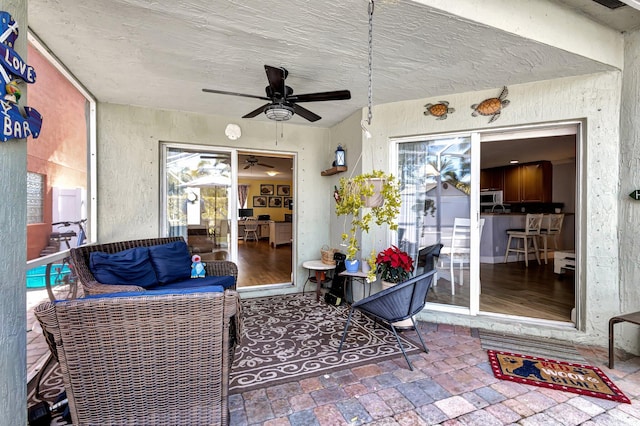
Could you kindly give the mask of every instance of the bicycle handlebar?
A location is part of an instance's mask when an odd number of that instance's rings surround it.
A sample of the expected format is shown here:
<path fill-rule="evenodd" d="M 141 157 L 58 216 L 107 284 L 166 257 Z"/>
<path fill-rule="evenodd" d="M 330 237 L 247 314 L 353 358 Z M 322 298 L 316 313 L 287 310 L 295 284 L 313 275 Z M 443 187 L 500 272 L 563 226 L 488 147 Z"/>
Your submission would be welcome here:
<path fill-rule="evenodd" d="M 80 225 L 87 221 L 87 219 L 81 219 L 83 220 L 75 221 L 64 221 L 53 223 L 52 222 L 52 226 L 63 225 L 63 226 Z"/>

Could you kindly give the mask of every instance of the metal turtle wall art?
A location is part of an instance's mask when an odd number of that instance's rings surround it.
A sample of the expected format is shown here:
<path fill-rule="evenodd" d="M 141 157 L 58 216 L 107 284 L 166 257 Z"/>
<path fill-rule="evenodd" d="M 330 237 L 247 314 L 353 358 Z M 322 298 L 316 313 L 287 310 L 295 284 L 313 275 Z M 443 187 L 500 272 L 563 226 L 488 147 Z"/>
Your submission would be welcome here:
<path fill-rule="evenodd" d="M 425 105 L 426 110 L 424 111 L 424 115 L 428 116 L 429 115 L 435 116 L 437 120 L 443 120 L 447 118 L 448 114 L 454 113 L 455 109 L 449 107 L 449 102 L 445 101 L 439 101 L 438 103 L 434 104 L 429 103 Z"/>
<path fill-rule="evenodd" d="M 498 97 L 489 98 L 482 101 L 481 103 L 472 105 L 471 108 L 474 110 L 471 115 L 475 117 L 479 115 L 487 116 L 491 117 L 488 123 L 492 123 L 500 117 L 501 112 L 503 108 L 509 105 L 510 101 L 505 98 L 508 96 L 508 90 L 506 86 L 504 86 L 502 91 Z"/>

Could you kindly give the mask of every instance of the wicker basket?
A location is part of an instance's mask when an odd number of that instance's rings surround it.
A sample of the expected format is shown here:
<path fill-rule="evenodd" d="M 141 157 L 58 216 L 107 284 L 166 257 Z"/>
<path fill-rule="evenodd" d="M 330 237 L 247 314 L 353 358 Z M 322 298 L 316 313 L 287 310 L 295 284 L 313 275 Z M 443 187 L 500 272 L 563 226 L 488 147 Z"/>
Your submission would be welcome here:
<path fill-rule="evenodd" d="M 325 245 L 321 247 L 321 259 L 322 263 L 329 265 L 335 265 L 336 263 L 334 259 L 334 253 L 339 250 L 337 250 L 332 248 L 330 248 L 326 245 Z"/>

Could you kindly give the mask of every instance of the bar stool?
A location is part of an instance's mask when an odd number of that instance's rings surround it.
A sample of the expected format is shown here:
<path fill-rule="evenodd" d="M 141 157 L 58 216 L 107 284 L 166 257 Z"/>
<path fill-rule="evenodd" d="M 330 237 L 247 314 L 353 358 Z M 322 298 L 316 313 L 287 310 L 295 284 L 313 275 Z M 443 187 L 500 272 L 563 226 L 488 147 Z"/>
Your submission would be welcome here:
<path fill-rule="evenodd" d="M 516 259 L 518 262 L 520 253 L 524 254 L 525 266 L 528 267 L 528 257 L 530 253 L 534 253 L 539 265 L 541 264 L 538 251 L 537 238 L 540 234 L 541 224 L 542 224 L 543 214 L 527 214 L 525 221 L 525 229 L 511 229 L 507 230 L 508 240 L 505 254 L 504 263 L 507 263 L 509 252 L 516 252 Z M 522 239 L 523 245 L 521 249 L 519 243 L 517 247 L 513 248 L 511 246 L 512 238 Z M 528 246 L 531 243 L 533 247 Z"/>
<path fill-rule="evenodd" d="M 564 217 L 564 214 L 552 214 L 544 215 L 543 222 L 546 226 L 541 227 L 539 238 L 543 247 L 539 247 L 539 251 L 544 254 L 544 261 L 546 265 L 548 262 L 548 257 L 547 253 L 548 245 L 548 238 L 553 237 L 554 246 L 555 250 L 558 250 L 558 243 L 557 238 L 561 231 Z"/>

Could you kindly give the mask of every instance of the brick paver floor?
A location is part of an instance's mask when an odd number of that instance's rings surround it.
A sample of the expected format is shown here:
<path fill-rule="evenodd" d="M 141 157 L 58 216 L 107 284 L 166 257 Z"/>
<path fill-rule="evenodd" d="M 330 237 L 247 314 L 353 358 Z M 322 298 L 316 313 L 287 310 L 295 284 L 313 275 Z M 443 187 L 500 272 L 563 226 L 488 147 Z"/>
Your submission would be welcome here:
<path fill-rule="evenodd" d="M 499 380 L 494 377 L 479 339 L 469 328 L 419 323 L 430 352 L 410 356 L 415 371 L 409 370 L 403 358 L 363 366 L 273 387 L 230 396 L 229 404 L 232 426 L 255 425 L 288 425 L 301 426 L 324 425 L 455 425 L 478 426 L 505 425 L 575 425 L 596 426 L 640 425 L 640 357 L 617 359 L 614 371 L 607 368 L 607 348 L 585 347 L 578 348 L 588 364 L 598 367 L 632 400 L 632 404 L 622 404 L 576 394 Z M 28 305 L 27 358 L 30 377 L 37 371 L 38 361 L 42 362 L 49 352 L 38 325 L 31 331 L 35 319 Z"/>
<path fill-rule="evenodd" d="M 268 388 L 230 396 L 231 425 L 298 425 L 302 426 L 323 425 L 456 425 L 479 426 L 504 425 L 640 425 L 640 357 L 616 361 L 616 370 L 607 369 L 607 348 L 590 347 L 578 348 L 589 364 L 599 367 L 632 400 L 632 404 L 623 404 L 566 392 L 499 380 L 494 377 L 489 364 L 486 351 L 481 348 L 480 340 L 467 328 L 419 323 L 430 352 L 411 355 L 414 372 L 409 370 L 403 358 L 378 363 Z"/>

